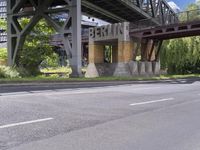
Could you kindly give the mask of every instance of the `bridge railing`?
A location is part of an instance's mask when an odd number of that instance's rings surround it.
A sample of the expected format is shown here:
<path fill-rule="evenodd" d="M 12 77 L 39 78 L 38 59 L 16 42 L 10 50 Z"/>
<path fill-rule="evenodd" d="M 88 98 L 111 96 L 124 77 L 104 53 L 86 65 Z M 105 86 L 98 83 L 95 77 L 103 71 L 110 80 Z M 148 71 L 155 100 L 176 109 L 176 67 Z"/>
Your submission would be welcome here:
<path fill-rule="evenodd" d="M 189 22 L 200 21 L 200 9 L 195 9 L 197 10 L 193 10 L 181 12 L 176 13 L 176 15 L 167 15 L 161 20 L 160 24 L 153 23 L 160 20 L 160 18 L 153 18 L 141 20 L 136 22 L 132 22 L 130 25 L 130 29 L 133 30 L 140 30 L 148 28 L 153 28 L 166 25 L 170 25 L 179 23 L 185 23 Z"/>
<path fill-rule="evenodd" d="M 177 14 L 179 18 L 179 23 L 183 23 L 187 22 L 198 21 L 200 20 L 200 9 L 196 9 L 198 10 L 193 10 L 181 12 Z"/>

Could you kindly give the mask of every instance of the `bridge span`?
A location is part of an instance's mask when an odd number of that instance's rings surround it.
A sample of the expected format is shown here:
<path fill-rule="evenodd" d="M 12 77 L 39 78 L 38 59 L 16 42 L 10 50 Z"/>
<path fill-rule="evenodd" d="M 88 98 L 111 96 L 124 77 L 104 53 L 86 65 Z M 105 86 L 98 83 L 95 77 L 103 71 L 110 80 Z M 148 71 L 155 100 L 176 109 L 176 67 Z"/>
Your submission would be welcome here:
<path fill-rule="evenodd" d="M 72 76 L 76 77 L 81 76 L 81 69 L 82 65 L 81 60 L 81 38 L 84 38 L 84 42 L 89 41 L 89 62 L 95 64 L 103 63 L 104 59 L 103 48 L 106 44 L 111 45 L 114 51 L 112 58 L 115 63 L 114 70 L 118 70 L 115 75 L 123 76 L 124 75 L 131 74 L 126 72 L 127 66 L 121 63 L 126 63 L 130 61 L 135 61 L 137 53 L 141 53 L 141 61 L 156 62 L 159 60 L 159 54 L 162 43 L 163 40 L 168 39 L 188 36 L 199 35 L 200 29 L 200 22 L 197 20 L 187 20 L 180 22 L 179 15 L 175 13 L 165 0 L 86 0 L 7 0 L 8 40 L 9 64 L 10 66 L 16 63 L 18 51 L 23 48 L 26 37 L 31 31 L 33 27 L 37 24 L 39 20 L 44 19 L 54 28 L 59 36 L 59 42 L 63 43 L 64 48 L 66 52 L 72 68 L 73 72 Z M 112 24 L 100 28 L 98 27 L 90 30 L 88 39 L 86 36 L 81 37 L 81 18 L 82 14 L 89 16 L 96 17 Z M 149 72 L 155 71 L 155 65 L 157 65 L 156 69 L 159 69 L 159 64 L 154 65 L 154 69 L 147 69 L 153 64 L 147 63 L 147 65 L 141 63 L 139 68 L 141 76 L 146 69 Z M 30 22 L 23 28 L 20 24 L 20 18 L 29 18 Z M 60 14 L 65 14 L 66 18 L 62 19 L 62 22 L 58 22 L 54 17 Z M 93 67 L 92 72 L 96 69 Z M 107 67 L 103 66 L 104 70 Z M 108 70 L 113 70 L 108 67 Z M 187 11 L 187 16 L 189 16 Z"/>
<path fill-rule="evenodd" d="M 13 65 L 16 61 L 18 51 L 23 48 L 23 46 L 26 36 L 30 33 L 32 29 L 37 23 L 40 19 L 44 18 L 57 32 L 57 33 L 62 35 L 62 40 L 72 68 L 73 72 L 73 76 L 77 76 L 81 75 L 81 14 L 84 14 L 102 19 L 111 23 L 115 23 L 127 21 L 131 22 L 140 20 L 145 19 L 150 19 L 150 23 L 151 22 L 156 25 L 163 24 L 176 21 L 176 16 L 174 11 L 170 7 L 165 0 L 99 0 L 42 0 L 9 0 L 7 1 L 8 39 L 9 65 Z M 59 13 L 63 13 L 67 14 L 63 24 L 61 25 L 54 20 L 52 16 Z M 30 18 L 30 22 L 23 28 L 20 24 L 20 19 L 25 17 Z"/>
<path fill-rule="evenodd" d="M 163 40 L 193 36 L 200 35 L 200 22 L 199 15 L 194 14 L 199 14 L 200 10 L 193 10 L 176 14 L 177 20 L 173 22 L 167 22 L 164 24 L 160 24 L 156 25 L 151 22 L 150 19 L 146 19 L 135 22 L 126 23 L 120 24 L 116 24 L 90 29 L 89 36 L 89 58 L 90 62 L 86 76 L 91 77 L 105 76 L 109 75 L 120 76 L 149 76 L 161 74 L 160 73 L 159 54 Z M 103 49 L 102 45 L 110 45 L 112 48 L 112 64 L 107 64 L 103 63 Z M 141 56 L 141 61 L 136 61 L 137 56 Z"/>

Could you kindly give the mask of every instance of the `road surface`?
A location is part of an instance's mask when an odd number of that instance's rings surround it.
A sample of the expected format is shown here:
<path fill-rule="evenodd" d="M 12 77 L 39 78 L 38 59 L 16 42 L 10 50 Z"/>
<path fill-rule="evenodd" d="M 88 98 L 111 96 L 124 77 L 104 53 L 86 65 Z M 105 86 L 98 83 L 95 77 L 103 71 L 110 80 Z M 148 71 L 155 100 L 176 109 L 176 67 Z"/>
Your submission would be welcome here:
<path fill-rule="evenodd" d="M 64 85 L 48 85 L 22 86 L 18 85 L 12 86 L 0 86 L 0 150 L 94 150 L 200 150 L 200 82 L 195 80 L 185 80 L 173 81 L 166 82 L 148 83 L 129 83 L 113 85 L 112 84 L 93 86 L 79 86 L 72 87 Z"/>

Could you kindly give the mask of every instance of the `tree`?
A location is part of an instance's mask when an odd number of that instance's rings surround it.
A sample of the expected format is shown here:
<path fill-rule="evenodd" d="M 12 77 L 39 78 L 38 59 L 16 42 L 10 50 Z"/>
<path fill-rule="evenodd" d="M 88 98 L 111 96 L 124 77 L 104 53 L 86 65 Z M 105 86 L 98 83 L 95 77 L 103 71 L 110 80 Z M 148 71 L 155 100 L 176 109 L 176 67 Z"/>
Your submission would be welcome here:
<path fill-rule="evenodd" d="M 48 57 L 50 57 L 55 54 L 54 53 L 53 48 L 50 44 L 50 37 L 56 32 L 44 21 L 46 20 L 41 20 L 33 29 L 30 34 L 26 38 L 23 49 L 18 52 L 16 59 L 16 64 L 22 74 L 30 76 L 30 75 L 34 76 L 40 73 L 39 67 L 43 60 L 44 60 Z M 25 26 L 29 21 L 29 19 L 22 19 L 21 21 L 20 19 L 21 26 Z"/>

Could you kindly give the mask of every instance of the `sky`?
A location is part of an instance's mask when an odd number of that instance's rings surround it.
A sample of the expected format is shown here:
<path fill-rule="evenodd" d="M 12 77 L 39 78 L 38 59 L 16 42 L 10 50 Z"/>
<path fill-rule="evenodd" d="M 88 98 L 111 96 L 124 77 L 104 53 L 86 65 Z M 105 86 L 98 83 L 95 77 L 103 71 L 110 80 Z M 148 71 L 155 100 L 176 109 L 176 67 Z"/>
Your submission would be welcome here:
<path fill-rule="evenodd" d="M 197 0 L 167 0 L 169 1 L 167 2 L 172 1 L 176 4 L 177 4 L 177 5 L 181 10 L 185 10 L 183 9 L 186 8 L 187 5 L 195 2 Z"/>

